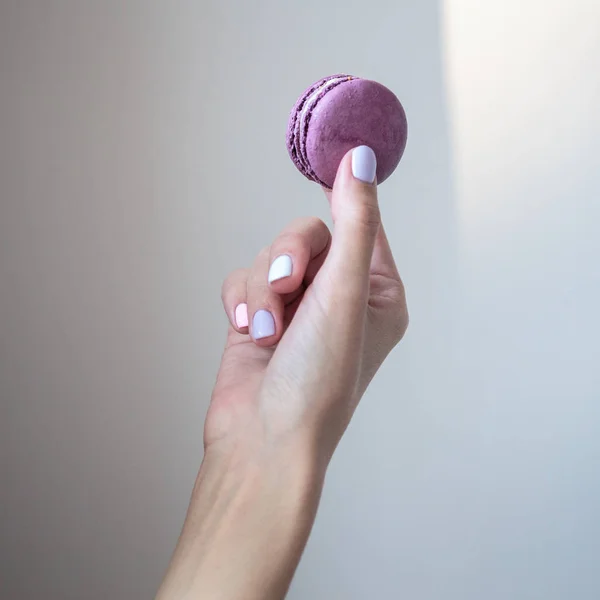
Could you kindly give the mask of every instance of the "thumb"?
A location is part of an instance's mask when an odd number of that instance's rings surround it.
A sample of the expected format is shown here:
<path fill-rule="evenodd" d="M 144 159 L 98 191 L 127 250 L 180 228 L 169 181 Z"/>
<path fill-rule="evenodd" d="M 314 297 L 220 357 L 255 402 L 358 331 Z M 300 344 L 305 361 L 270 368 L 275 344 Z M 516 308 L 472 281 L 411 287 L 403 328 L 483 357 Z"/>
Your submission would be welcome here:
<path fill-rule="evenodd" d="M 332 192 L 329 195 L 334 225 L 333 237 L 330 252 L 322 269 L 327 279 L 337 291 L 343 290 L 346 301 L 366 299 L 369 289 L 369 276 L 374 247 L 381 221 L 377 195 L 376 173 L 377 167 L 376 156 L 372 149 L 366 146 L 359 146 L 346 154 L 340 164 Z"/>

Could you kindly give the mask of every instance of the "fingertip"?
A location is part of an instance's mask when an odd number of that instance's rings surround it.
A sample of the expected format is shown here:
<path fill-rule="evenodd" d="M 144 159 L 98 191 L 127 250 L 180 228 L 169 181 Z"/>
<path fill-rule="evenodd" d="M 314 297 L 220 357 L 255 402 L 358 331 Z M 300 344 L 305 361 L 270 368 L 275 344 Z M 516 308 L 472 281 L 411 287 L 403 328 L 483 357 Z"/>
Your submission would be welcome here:
<path fill-rule="evenodd" d="M 247 287 L 248 271 L 245 269 L 239 269 L 231 273 L 225 280 L 222 286 L 221 293 L 222 305 L 232 328 L 239 333 L 244 333 L 248 329 Z"/>
<path fill-rule="evenodd" d="M 377 187 L 377 158 L 373 149 L 366 145 L 359 145 L 349 150 L 344 156 L 340 162 L 332 190 L 323 187 L 326 196 L 330 198 L 335 194 L 335 190 L 342 185 L 350 182 L 354 182 L 360 185 L 375 188 Z"/>
<path fill-rule="evenodd" d="M 331 238 L 331 233 L 328 227 L 321 219 L 314 217 L 305 217 L 296 220 L 280 234 L 271 247 L 268 269 L 266 275 L 267 283 L 270 290 L 275 293 L 283 296 L 296 293 L 303 285 L 308 267 L 314 259 L 328 249 Z"/>
<path fill-rule="evenodd" d="M 370 238 L 377 231 L 380 220 L 379 207 L 377 195 L 376 174 L 377 163 L 374 151 L 367 146 L 358 146 L 347 153 L 341 163 L 331 196 L 332 202 L 331 207 L 334 220 L 343 221 L 345 226 L 350 225 L 361 229 L 367 224 Z"/>
<path fill-rule="evenodd" d="M 351 151 L 351 168 L 354 178 L 363 183 L 371 185 L 376 185 L 377 158 L 374 151 L 368 146 L 362 145 L 355 148 Z"/>
<path fill-rule="evenodd" d="M 252 321 L 251 336 L 255 343 L 261 346 L 269 346 L 274 345 L 277 341 L 277 323 L 274 315 L 270 310 L 264 309 L 260 309 L 255 312 Z"/>
<path fill-rule="evenodd" d="M 292 276 L 293 270 L 293 260 L 291 254 L 281 254 L 274 258 L 274 259 L 271 263 L 268 274 L 268 283 L 271 285 Z"/>
<path fill-rule="evenodd" d="M 235 307 L 233 315 L 233 324 L 236 329 L 240 332 L 247 331 L 249 326 L 248 307 L 245 302 L 241 302 Z"/>

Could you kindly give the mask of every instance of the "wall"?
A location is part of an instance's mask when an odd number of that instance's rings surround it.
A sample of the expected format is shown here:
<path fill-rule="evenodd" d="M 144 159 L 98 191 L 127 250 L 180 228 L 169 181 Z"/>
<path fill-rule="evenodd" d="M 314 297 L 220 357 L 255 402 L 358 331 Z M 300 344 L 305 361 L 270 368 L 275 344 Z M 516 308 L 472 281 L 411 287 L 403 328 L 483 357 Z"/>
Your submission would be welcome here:
<path fill-rule="evenodd" d="M 598 243 L 600 50 L 597 34 L 600 10 L 592 0 L 486 3 L 464 0 L 405 2 L 302 2 L 291 20 L 287 3 L 35 0 L 7 1 L 0 6 L 0 456 L 2 491 L 0 596 L 10 598 L 148 598 L 156 589 L 177 537 L 202 451 L 202 425 L 225 331 L 218 291 L 228 270 L 243 265 L 292 218 L 309 213 L 327 217 L 322 194 L 296 173 L 283 146 L 288 110 L 305 85 L 331 72 L 346 71 L 382 81 L 400 95 L 411 122 L 409 146 L 399 172 L 381 187 L 382 212 L 409 292 L 411 330 L 372 386 L 332 464 L 317 523 L 289 598 L 597 598 L 600 582 L 594 570 L 598 549 L 600 383 L 595 367 L 599 329 Z"/>
<path fill-rule="evenodd" d="M 501 3 L 449 0 L 445 10 L 445 46 L 460 247 L 461 293 L 460 372 L 474 426 L 469 433 L 468 490 L 464 505 L 463 532 L 459 555 L 469 572 L 463 598 L 596 598 L 600 592 L 598 571 L 600 520 L 600 446 L 597 433 L 600 424 L 598 358 L 600 286 L 600 241 L 596 233 L 600 219 L 600 120 L 597 109 L 600 98 L 600 4 L 583 0 L 569 3 L 509 0 Z"/>

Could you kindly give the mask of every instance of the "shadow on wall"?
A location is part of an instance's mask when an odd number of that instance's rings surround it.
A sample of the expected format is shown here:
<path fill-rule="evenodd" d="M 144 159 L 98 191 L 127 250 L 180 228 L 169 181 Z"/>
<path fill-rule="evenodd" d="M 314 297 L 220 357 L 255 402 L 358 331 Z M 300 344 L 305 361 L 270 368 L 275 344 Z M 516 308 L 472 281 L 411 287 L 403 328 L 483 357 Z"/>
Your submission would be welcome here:
<path fill-rule="evenodd" d="M 211 179 L 201 170 L 211 146 L 202 136 L 203 126 L 217 108 L 203 105 L 209 49 L 206 29 L 211 7 L 197 2 L 99 2 L 29 0 L 0 3 L 0 230 L 0 458 L 2 490 L 0 598 L 45 598 L 53 599 L 151 598 L 155 593 L 180 528 L 202 452 L 202 421 L 219 355 L 223 324 L 218 292 L 221 275 L 213 270 L 210 191 L 200 184 Z"/>

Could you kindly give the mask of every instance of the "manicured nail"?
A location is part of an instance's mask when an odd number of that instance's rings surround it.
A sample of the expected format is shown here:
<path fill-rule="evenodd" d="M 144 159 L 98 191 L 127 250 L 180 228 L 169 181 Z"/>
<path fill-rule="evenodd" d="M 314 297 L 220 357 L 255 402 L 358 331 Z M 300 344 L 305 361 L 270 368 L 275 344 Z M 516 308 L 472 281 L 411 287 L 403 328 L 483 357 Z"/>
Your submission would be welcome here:
<path fill-rule="evenodd" d="M 288 277 L 292 274 L 292 270 L 293 266 L 291 257 L 287 255 L 281 255 L 274 260 L 270 268 L 268 276 L 268 282 L 271 283 L 278 280 Z"/>
<path fill-rule="evenodd" d="M 235 321 L 238 328 L 241 329 L 247 327 L 249 323 L 248 314 L 248 308 L 246 303 L 241 303 L 236 307 L 235 312 Z"/>
<path fill-rule="evenodd" d="M 374 182 L 376 174 L 377 162 L 374 151 L 370 147 L 362 145 L 354 149 L 352 155 L 352 170 L 354 177 L 363 182 L 371 184 Z"/>
<path fill-rule="evenodd" d="M 272 314 L 266 310 L 260 310 L 255 313 L 253 320 L 253 325 L 252 336 L 257 340 L 270 337 L 275 334 L 275 322 Z"/>

